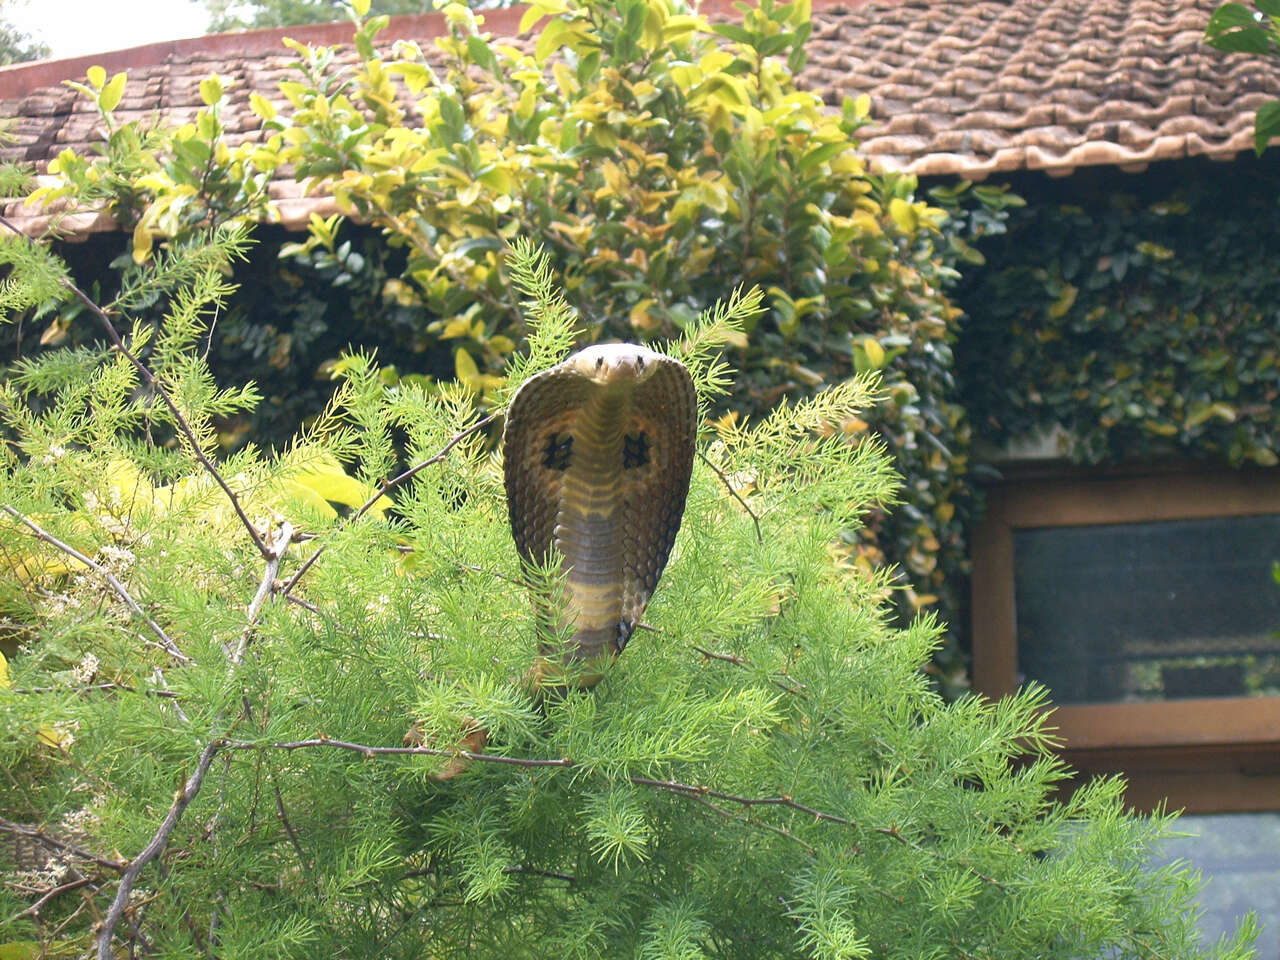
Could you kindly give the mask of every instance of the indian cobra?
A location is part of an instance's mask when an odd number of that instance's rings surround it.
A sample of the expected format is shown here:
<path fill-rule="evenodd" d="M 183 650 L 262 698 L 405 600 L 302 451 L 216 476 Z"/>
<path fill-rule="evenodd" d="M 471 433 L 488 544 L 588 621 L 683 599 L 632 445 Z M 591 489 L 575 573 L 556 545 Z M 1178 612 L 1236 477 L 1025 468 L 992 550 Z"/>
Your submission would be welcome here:
<path fill-rule="evenodd" d="M 574 661 L 597 662 L 616 656 L 624 649 L 658 583 L 680 526 L 688 490 L 695 447 L 697 404 L 691 376 L 681 362 L 633 343 L 589 346 L 522 384 L 510 404 L 503 436 L 504 468 L 510 523 L 518 553 L 527 565 L 545 566 L 557 551 L 565 574 L 563 605 L 554 628 L 573 633 L 563 650 L 541 641 L 534 685 L 562 675 Z M 591 686 L 600 679 L 598 669 L 589 669 L 573 679 L 576 686 Z"/>

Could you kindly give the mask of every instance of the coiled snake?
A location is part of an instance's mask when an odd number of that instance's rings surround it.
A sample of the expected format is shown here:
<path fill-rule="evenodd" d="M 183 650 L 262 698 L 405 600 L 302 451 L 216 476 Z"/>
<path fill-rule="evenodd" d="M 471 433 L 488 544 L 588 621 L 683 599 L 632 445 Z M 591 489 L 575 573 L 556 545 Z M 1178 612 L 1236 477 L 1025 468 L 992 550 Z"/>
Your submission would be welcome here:
<path fill-rule="evenodd" d="M 615 657 L 625 648 L 659 580 L 679 530 L 689 486 L 695 446 L 697 403 L 691 376 L 681 362 L 633 343 L 589 346 L 523 383 L 510 404 L 503 436 L 505 482 L 511 528 L 519 555 L 527 564 L 543 566 L 558 552 L 565 574 L 564 597 L 557 627 L 573 635 L 562 651 L 541 643 L 535 685 L 562 675 L 567 664 Z M 598 671 L 588 669 L 573 682 L 588 687 L 599 680 Z"/>

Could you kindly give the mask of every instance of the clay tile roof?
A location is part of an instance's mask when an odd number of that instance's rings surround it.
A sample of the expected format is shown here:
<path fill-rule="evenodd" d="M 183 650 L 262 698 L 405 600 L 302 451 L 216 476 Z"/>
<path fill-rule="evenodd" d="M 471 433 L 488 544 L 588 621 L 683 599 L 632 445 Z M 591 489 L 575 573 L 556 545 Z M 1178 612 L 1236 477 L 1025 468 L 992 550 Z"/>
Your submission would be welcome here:
<path fill-rule="evenodd" d="M 1252 115 L 1261 104 L 1280 95 L 1280 69 L 1262 58 L 1218 53 L 1202 44 L 1203 29 L 1218 0 L 814 0 L 814 26 L 801 83 L 834 105 L 847 95 L 871 94 L 873 123 L 861 131 L 864 152 L 879 166 L 924 175 L 958 175 L 973 179 L 1024 169 L 1066 174 L 1081 166 L 1111 165 L 1134 171 L 1153 161 L 1202 156 L 1227 160 L 1252 146 Z M 258 126 L 247 105 L 250 90 L 282 103 L 277 84 L 288 76 L 293 54 L 280 44 L 284 35 L 313 44 L 349 43 L 350 24 L 329 24 L 213 36 L 151 45 L 97 56 L 0 68 L 0 117 L 15 118 L 12 143 L 0 150 L 4 156 L 43 163 L 68 146 L 83 151 L 95 138 L 95 115 L 59 81 L 82 76 L 91 64 L 129 72 L 128 94 L 117 113 L 125 119 L 161 113 L 180 123 L 199 109 L 198 82 L 213 71 L 234 79 L 227 124 L 239 137 L 253 137 Z M 427 51 L 443 27 L 435 14 L 394 17 L 383 39 L 417 39 Z M 302 198 L 294 183 L 275 184 L 286 223 L 301 223 L 324 199 Z M 513 41 L 521 8 L 485 12 L 487 31 Z M 730 0 L 705 0 L 702 10 L 717 18 L 727 15 Z M 89 217 L 77 230 L 108 229 L 110 224 Z M 355 62 L 349 46 L 336 57 L 339 63 Z"/>

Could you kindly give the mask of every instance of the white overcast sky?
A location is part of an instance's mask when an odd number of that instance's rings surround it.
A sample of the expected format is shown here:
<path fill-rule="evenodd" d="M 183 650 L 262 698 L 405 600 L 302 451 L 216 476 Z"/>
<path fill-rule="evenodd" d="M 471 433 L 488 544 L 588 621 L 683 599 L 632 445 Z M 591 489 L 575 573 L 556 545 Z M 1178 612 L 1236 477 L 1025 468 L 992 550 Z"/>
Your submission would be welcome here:
<path fill-rule="evenodd" d="M 206 8 L 193 0 L 7 0 L 3 5 L 4 17 L 23 31 L 48 44 L 55 59 L 105 52 L 159 41 L 198 36 L 204 33 L 208 18 Z"/>

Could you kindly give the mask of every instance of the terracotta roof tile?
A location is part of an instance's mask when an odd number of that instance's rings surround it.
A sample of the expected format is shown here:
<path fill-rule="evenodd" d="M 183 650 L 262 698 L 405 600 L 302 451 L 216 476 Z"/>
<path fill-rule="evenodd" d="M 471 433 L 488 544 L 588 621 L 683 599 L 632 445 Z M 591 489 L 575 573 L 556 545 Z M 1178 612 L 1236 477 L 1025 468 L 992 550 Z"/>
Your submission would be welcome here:
<path fill-rule="evenodd" d="M 808 62 L 800 82 L 836 105 L 845 95 L 871 94 L 873 123 L 861 131 L 865 152 L 881 166 L 925 175 L 960 175 L 976 179 L 1018 169 L 1042 169 L 1060 175 L 1084 165 L 1115 165 L 1134 170 L 1149 162 L 1195 156 L 1228 159 L 1252 146 L 1252 115 L 1261 103 L 1280 96 L 1280 68 L 1256 57 L 1218 54 L 1200 41 L 1215 0 L 815 0 Z M 161 112 L 179 123 L 192 117 L 200 104 L 198 82 L 213 71 L 234 77 L 233 104 L 224 116 L 236 139 L 253 135 L 258 126 L 246 103 L 251 89 L 282 105 L 277 83 L 288 76 L 292 53 L 280 44 L 284 34 L 319 45 L 349 41 L 350 25 L 336 24 L 198 38 L 67 61 L 0 67 L 0 115 L 15 118 L 12 143 L 0 152 L 9 157 L 45 162 L 66 146 L 82 150 L 97 136 L 95 116 L 59 79 L 82 76 L 90 64 L 129 70 L 131 81 L 119 113 L 126 118 Z M 396 17 L 383 37 L 428 40 L 442 30 L 437 15 Z M 279 183 L 286 222 L 300 222 L 325 199 L 298 197 L 296 185 Z M 498 38 L 513 38 L 521 9 L 486 11 L 487 27 Z M 706 0 L 702 10 L 723 17 L 730 0 Z M 355 62 L 349 46 L 335 56 L 335 65 Z M 87 219 L 82 229 L 104 228 L 101 221 Z"/>

